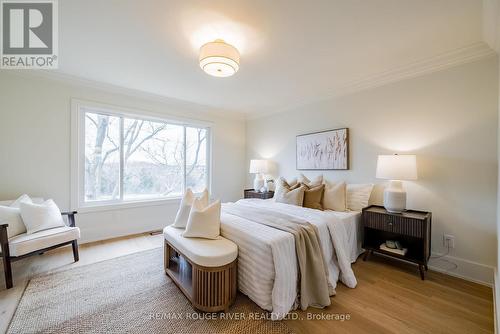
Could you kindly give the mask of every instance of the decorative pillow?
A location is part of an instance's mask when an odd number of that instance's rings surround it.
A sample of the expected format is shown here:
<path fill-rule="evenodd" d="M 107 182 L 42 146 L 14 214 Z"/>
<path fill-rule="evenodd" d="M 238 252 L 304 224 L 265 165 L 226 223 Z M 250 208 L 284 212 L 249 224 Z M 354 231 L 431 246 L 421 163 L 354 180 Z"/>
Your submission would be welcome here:
<path fill-rule="evenodd" d="M 26 194 L 23 194 L 11 204 L 10 203 L 10 207 L 16 208 L 20 208 L 20 203 L 24 202 L 29 203 L 33 203 L 32 199 Z"/>
<path fill-rule="evenodd" d="M 191 209 L 193 203 L 196 198 L 191 189 L 192 188 L 188 188 L 185 193 L 182 200 L 174 222 L 171 226 L 178 228 L 185 228 L 188 220 Z M 205 189 L 199 198 L 203 205 L 207 207 L 209 197 L 207 189 Z"/>
<path fill-rule="evenodd" d="M 32 234 L 39 231 L 65 226 L 61 213 L 58 207 L 52 199 L 50 199 L 41 204 L 37 204 L 22 202 L 20 204 L 20 210 L 22 218 L 27 230 L 27 234 Z"/>
<path fill-rule="evenodd" d="M 304 197 L 304 193 L 306 189 L 305 185 L 298 184 L 291 188 L 283 187 L 281 192 L 278 194 L 275 193 L 275 201 L 277 202 L 294 205 L 299 206 L 303 206 Z"/>
<path fill-rule="evenodd" d="M 321 184 L 321 185 L 311 188 L 306 185 L 302 185 L 305 187 L 303 203 L 303 207 L 321 210 L 323 210 L 323 206 L 322 204 L 325 185 Z"/>
<path fill-rule="evenodd" d="M 326 182 L 325 187 L 323 199 L 323 206 L 325 210 L 342 211 L 346 211 L 347 207 L 346 202 L 346 182 L 331 183 L 333 182 Z"/>
<path fill-rule="evenodd" d="M 221 203 L 219 199 L 210 205 L 204 206 L 201 200 L 195 199 L 190 212 L 186 228 L 182 235 L 185 237 L 194 237 L 210 239 L 218 239 L 220 234 L 220 223 Z"/>
<path fill-rule="evenodd" d="M 26 226 L 24 225 L 19 207 L 22 202 L 32 203 L 31 198 L 25 194 L 21 196 L 9 206 L 0 206 L 0 224 L 8 224 L 7 231 L 8 238 L 11 238 L 20 234 L 26 233 Z"/>
<path fill-rule="evenodd" d="M 318 176 L 313 180 L 312 181 L 308 179 L 305 175 L 301 174 L 300 174 L 299 178 L 299 182 L 304 184 L 308 186 L 309 188 L 313 188 L 323 184 L 323 175 L 320 175 Z"/>
<path fill-rule="evenodd" d="M 369 201 L 371 193 L 373 188 L 373 184 L 347 184 L 346 188 L 347 198 L 347 209 L 354 211 L 361 211 L 363 208 L 368 206 Z"/>
<path fill-rule="evenodd" d="M 292 179 L 291 181 L 287 181 L 285 178 L 281 177 L 276 181 L 276 186 L 275 193 L 273 198 L 276 200 L 276 198 L 280 198 L 284 195 L 283 194 L 292 189 L 293 189 L 297 188 L 299 184 L 298 183 L 296 178 Z"/>

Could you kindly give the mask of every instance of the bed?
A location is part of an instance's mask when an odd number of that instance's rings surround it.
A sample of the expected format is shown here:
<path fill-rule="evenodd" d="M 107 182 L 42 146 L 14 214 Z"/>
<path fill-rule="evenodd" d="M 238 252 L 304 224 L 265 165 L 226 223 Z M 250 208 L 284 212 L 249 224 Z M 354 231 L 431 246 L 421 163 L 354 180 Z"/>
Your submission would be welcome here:
<path fill-rule="evenodd" d="M 229 213 L 223 208 L 234 204 L 228 203 L 222 205 L 221 222 L 221 235 L 236 243 L 239 249 L 238 262 L 238 289 L 263 309 L 269 311 L 273 319 L 281 319 L 297 306 L 298 267 L 295 250 L 295 244 L 293 235 L 252 221 L 251 217 L 247 219 Z M 328 286 L 330 295 L 334 295 L 338 280 L 353 289 L 357 283 L 350 264 L 355 261 L 361 252 L 360 241 L 360 212 L 347 212 L 323 211 L 280 203 L 271 200 L 249 199 L 243 199 L 235 204 L 249 206 L 256 210 L 262 208 L 279 211 L 306 220 L 318 228 L 321 248 L 324 255 L 328 272 Z"/>

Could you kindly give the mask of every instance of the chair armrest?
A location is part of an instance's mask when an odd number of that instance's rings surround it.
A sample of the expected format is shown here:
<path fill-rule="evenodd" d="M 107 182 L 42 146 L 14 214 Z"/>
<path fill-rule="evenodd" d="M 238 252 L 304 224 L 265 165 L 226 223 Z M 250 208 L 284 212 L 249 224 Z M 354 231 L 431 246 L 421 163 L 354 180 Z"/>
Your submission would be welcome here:
<path fill-rule="evenodd" d="M 9 250 L 8 241 L 7 228 L 8 224 L 0 224 L 0 244 L 2 251 L 1 253 L 0 251 L 0 255 L 9 257 Z"/>
<path fill-rule="evenodd" d="M 61 215 L 67 215 L 68 217 L 68 222 L 70 227 L 75 227 L 75 217 L 74 217 L 77 213 L 77 211 L 72 211 L 68 212 L 61 212 Z"/>

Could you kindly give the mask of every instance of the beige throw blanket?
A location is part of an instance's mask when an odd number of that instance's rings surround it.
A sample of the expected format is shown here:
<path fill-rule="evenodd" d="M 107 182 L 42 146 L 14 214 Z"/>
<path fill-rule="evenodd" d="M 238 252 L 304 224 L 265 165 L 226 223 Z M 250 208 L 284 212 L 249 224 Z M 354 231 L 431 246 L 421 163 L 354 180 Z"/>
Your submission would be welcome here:
<path fill-rule="evenodd" d="M 223 209 L 225 213 L 237 216 L 245 219 L 290 233 L 294 236 L 295 244 L 300 276 L 299 279 L 300 285 L 299 297 L 300 295 L 300 306 L 303 311 L 310 306 L 322 308 L 331 304 L 330 303 L 328 284 L 328 273 L 320 245 L 317 227 L 304 220 L 301 220 L 293 216 L 263 208 L 258 209 L 237 203 L 227 203 Z"/>

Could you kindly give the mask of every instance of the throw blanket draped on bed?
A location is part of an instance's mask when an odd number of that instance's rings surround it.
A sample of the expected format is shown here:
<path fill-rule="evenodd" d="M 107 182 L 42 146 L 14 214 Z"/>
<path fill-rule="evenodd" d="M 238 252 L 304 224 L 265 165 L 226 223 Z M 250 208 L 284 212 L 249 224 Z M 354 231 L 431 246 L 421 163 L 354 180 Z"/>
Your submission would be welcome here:
<path fill-rule="evenodd" d="M 302 310 L 306 310 L 308 306 L 319 307 L 321 308 L 330 305 L 329 291 L 328 286 L 328 272 L 324 258 L 321 249 L 317 227 L 306 221 L 290 215 L 263 208 L 257 210 L 248 206 L 236 203 L 231 203 L 224 206 L 225 212 L 245 219 L 290 233 L 294 236 L 300 275 L 300 305 Z"/>

